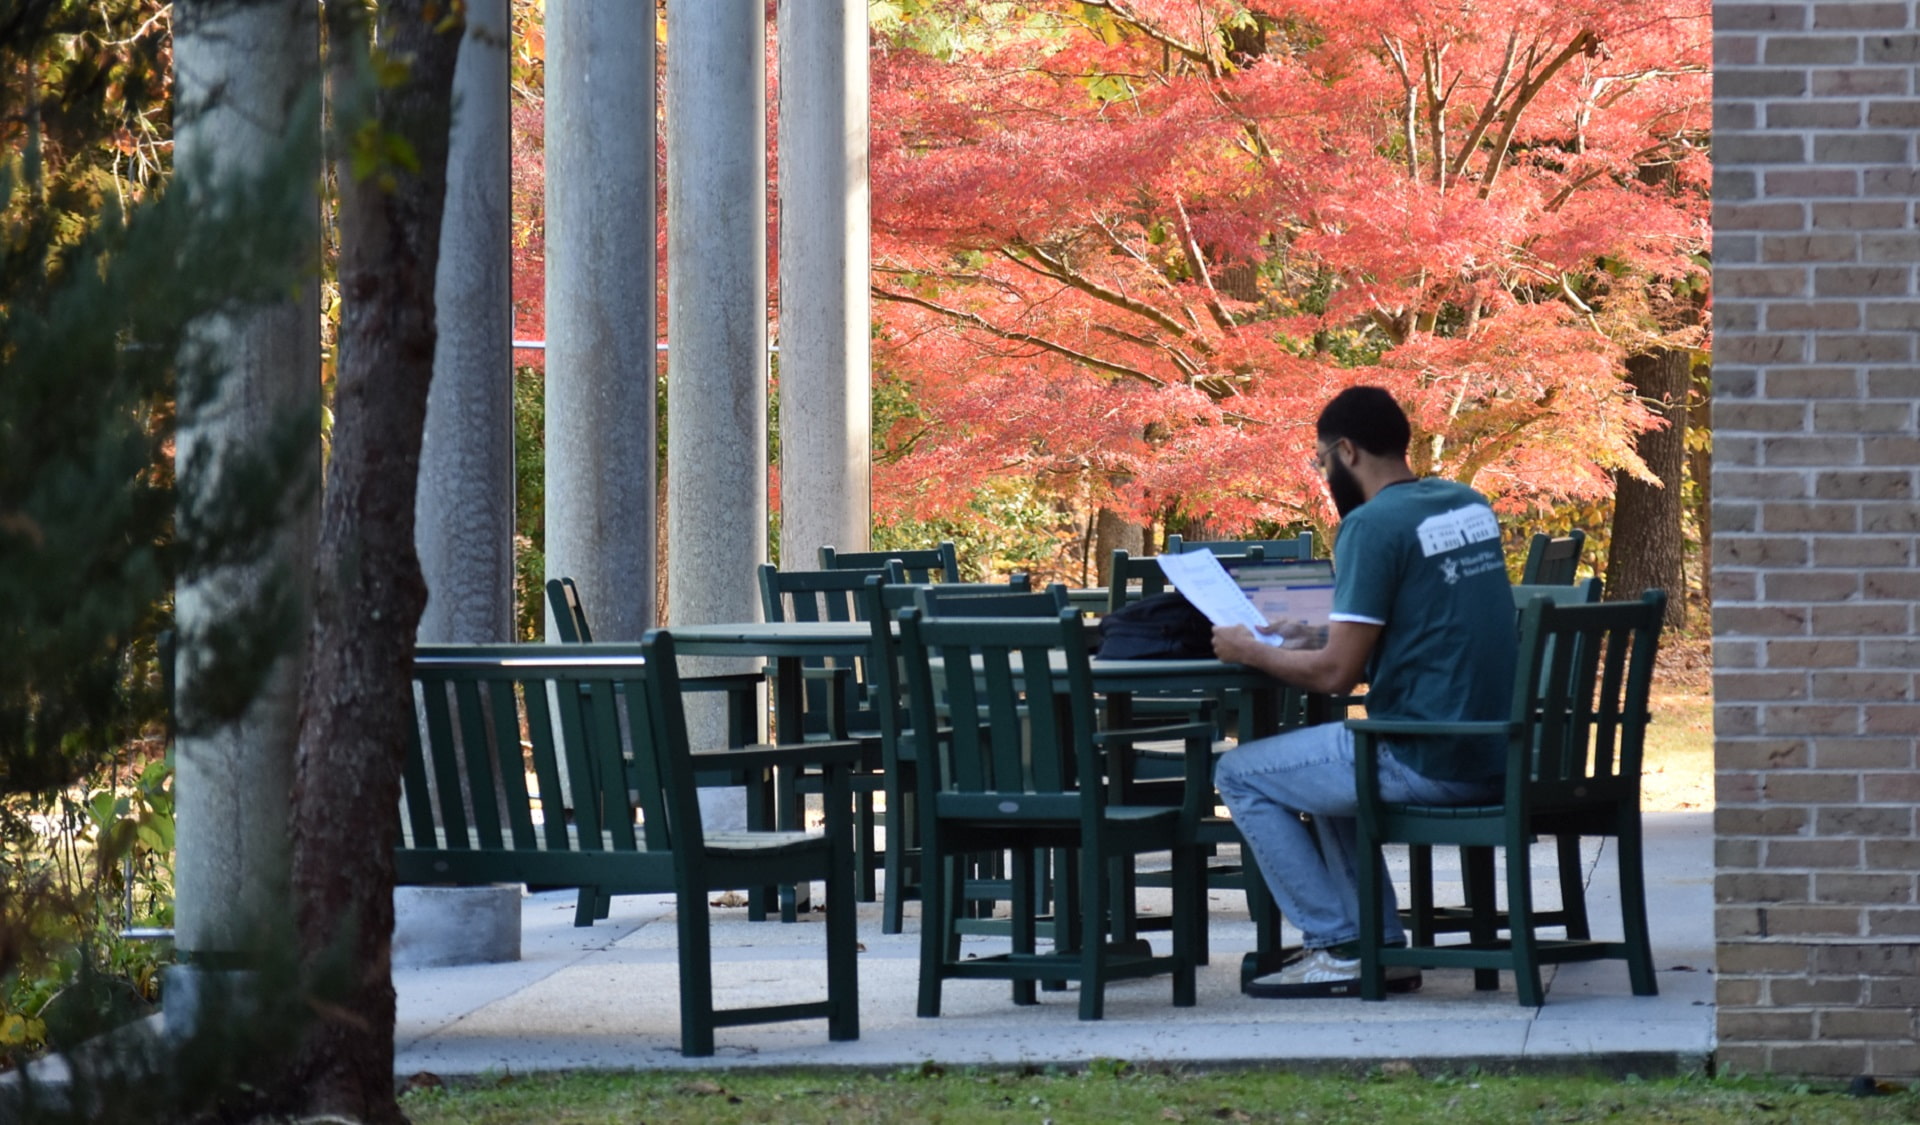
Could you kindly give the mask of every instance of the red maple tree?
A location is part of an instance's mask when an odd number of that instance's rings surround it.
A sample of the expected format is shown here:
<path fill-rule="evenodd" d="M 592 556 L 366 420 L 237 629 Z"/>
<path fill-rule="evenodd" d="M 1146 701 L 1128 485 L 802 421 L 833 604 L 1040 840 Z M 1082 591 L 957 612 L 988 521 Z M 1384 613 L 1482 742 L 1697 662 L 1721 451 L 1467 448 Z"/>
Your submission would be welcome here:
<path fill-rule="evenodd" d="M 1364 381 L 1390 387 L 1414 417 L 1416 467 L 1473 483 L 1509 511 L 1607 494 L 1613 469 L 1642 472 L 1632 442 L 1651 420 L 1621 379 L 1623 356 L 1659 345 L 1704 346 L 1703 317 L 1671 315 L 1706 286 L 1709 0 L 1095 0 L 1072 3 L 893 2 L 876 22 L 872 95 L 876 378 L 903 381 L 913 404 L 882 437 L 874 491 L 881 519 L 959 511 L 993 477 L 1024 477 L 1066 505 L 1104 506 L 1136 520 L 1201 519 L 1217 533 L 1328 517 L 1308 466 L 1318 405 L 1341 387 Z"/>

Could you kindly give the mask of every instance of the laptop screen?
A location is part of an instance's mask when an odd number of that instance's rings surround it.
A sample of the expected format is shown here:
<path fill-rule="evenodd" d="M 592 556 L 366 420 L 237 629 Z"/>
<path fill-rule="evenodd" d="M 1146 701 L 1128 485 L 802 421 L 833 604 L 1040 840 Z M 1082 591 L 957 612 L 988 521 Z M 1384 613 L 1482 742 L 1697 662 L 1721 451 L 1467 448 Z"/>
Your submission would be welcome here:
<path fill-rule="evenodd" d="M 1334 591 L 1333 568 L 1330 560 L 1305 560 L 1294 562 L 1244 563 L 1227 567 L 1230 576 L 1270 624 L 1290 622 L 1305 625 L 1323 635 L 1329 623 Z"/>

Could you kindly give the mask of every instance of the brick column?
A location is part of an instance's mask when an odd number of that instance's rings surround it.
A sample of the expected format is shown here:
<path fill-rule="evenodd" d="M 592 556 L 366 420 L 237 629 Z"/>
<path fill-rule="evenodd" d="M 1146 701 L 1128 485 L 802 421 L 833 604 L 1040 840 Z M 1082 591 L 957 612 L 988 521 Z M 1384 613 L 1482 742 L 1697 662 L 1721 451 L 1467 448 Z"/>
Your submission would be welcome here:
<path fill-rule="evenodd" d="M 1920 1001 L 1920 841 L 1916 825 L 1920 581 L 1920 371 L 1915 352 L 1920 319 L 1915 214 L 1920 45 L 1913 2 L 1734 3 L 1715 2 L 1715 421 L 1713 539 L 1718 805 L 1716 816 L 1719 1064 L 1727 1071 L 1910 1077 L 1920 1073 L 1915 1013 Z"/>

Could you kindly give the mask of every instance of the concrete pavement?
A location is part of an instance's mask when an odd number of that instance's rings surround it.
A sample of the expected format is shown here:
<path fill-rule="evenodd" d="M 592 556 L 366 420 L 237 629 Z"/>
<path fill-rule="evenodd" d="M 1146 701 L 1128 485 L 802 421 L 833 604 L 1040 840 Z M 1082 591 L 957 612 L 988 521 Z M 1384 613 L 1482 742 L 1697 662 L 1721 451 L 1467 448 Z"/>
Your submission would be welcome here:
<path fill-rule="evenodd" d="M 1648 1075 L 1705 1070 L 1714 1045 L 1711 812 L 1646 814 L 1649 902 L 1660 996 L 1632 997 L 1624 964 L 1612 961 L 1548 968 L 1547 1004 L 1537 1009 L 1519 1007 L 1508 976 L 1498 992 L 1475 993 L 1469 971 L 1427 970 L 1423 990 L 1375 1004 L 1352 999 L 1292 1001 L 1251 999 L 1238 992 L 1238 955 L 1253 946 L 1253 932 L 1238 892 L 1211 893 L 1213 964 L 1201 970 L 1198 1006 L 1173 1009 L 1167 977 L 1110 985 L 1102 1022 L 1077 1021 L 1074 992 L 1043 993 L 1037 1007 L 1015 1008 L 1003 982 L 947 982 L 940 1019 L 915 1017 L 919 923 L 910 906 L 906 934 L 881 935 L 877 904 L 860 908 L 861 1039 L 829 1043 L 822 1020 L 719 1030 L 716 1056 L 689 1060 L 679 1056 L 674 919 L 668 896 L 616 897 L 611 918 L 586 929 L 573 928 L 571 892 L 531 895 L 523 902 L 523 955 L 518 963 L 395 971 L 399 1001 L 396 1072 L 450 1076 L 539 1070 L 821 1066 L 888 1070 L 931 1062 L 979 1066 L 1076 1065 L 1100 1058 L 1206 1066 L 1358 1067 L 1402 1059 L 1422 1068 L 1587 1069 Z M 823 928 L 817 916 L 797 924 L 748 923 L 743 908 L 714 911 L 715 978 L 721 1004 L 816 999 L 824 989 Z M 1596 937 L 1618 935 L 1613 849 L 1588 842 L 1588 894 Z M 1458 893 L 1448 851 L 1436 851 L 1438 894 Z M 1535 870 L 1552 872 L 1550 843 L 1540 847 Z M 1540 902 L 1557 901 L 1552 878 L 1541 880 Z"/>

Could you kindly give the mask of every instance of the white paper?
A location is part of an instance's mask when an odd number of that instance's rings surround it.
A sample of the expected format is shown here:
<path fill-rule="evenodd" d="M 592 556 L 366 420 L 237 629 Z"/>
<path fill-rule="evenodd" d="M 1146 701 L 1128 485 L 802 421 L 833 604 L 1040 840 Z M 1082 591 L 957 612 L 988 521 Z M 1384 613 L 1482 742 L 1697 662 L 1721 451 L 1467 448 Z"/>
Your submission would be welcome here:
<path fill-rule="evenodd" d="M 1203 550 L 1177 554 L 1157 555 L 1162 570 L 1171 585 L 1182 594 L 1216 626 L 1245 625 L 1263 642 L 1276 647 L 1283 645 L 1282 636 L 1261 632 L 1268 623 L 1266 618 L 1234 581 L 1212 552 Z"/>

